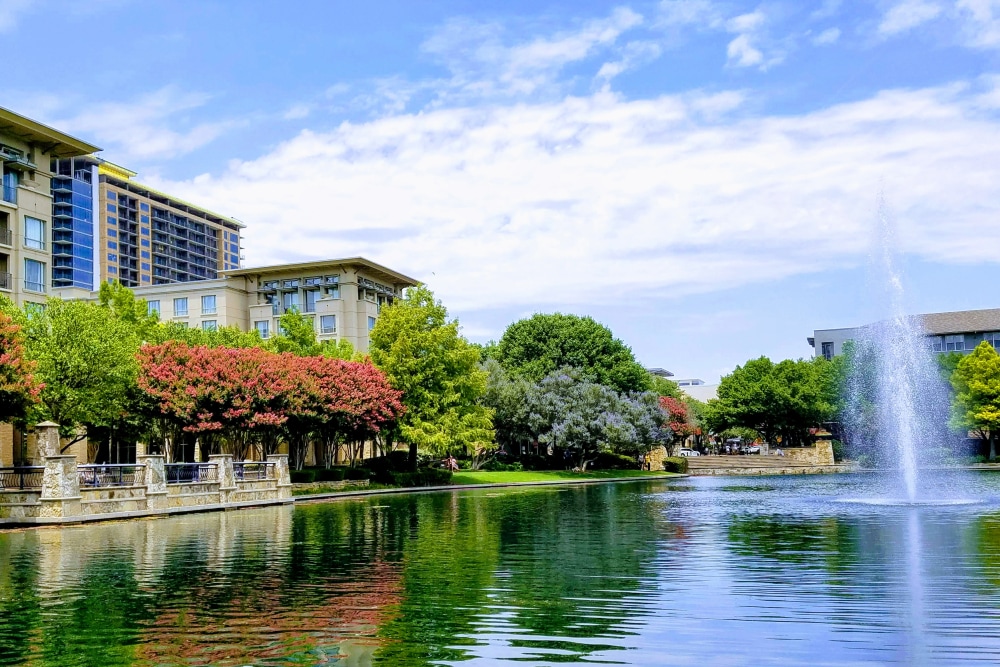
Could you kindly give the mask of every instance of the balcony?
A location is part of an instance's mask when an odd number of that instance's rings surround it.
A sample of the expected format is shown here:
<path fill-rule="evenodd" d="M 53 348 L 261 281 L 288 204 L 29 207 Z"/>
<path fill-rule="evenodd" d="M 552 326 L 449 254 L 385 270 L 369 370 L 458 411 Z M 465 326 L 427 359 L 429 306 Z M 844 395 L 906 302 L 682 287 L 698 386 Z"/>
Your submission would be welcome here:
<path fill-rule="evenodd" d="M 11 291 L 13 282 L 11 273 L 5 272 L 0 272 L 0 290 L 7 291 Z"/>
<path fill-rule="evenodd" d="M 2 185 L 2 201 L 12 204 L 17 204 L 17 190 L 16 186 Z"/>
<path fill-rule="evenodd" d="M 13 235 L 11 229 L 0 229 L 0 245 L 11 246 L 13 245 Z"/>

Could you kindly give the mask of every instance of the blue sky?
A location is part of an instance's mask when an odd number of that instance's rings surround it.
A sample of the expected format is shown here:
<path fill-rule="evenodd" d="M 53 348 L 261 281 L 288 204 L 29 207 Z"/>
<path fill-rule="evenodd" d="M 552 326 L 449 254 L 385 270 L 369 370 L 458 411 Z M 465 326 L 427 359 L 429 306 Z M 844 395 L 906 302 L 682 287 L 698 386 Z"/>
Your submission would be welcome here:
<path fill-rule="evenodd" d="M 104 146 L 103 156 L 140 172 L 140 179 L 245 221 L 247 265 L 361 254 L 428 282 L 475 341 L 496 338 L 514 318 L 553 310 L 593 314 L 632 346 L 643 363 L 711 381 L 752 356 L 798 357 L 812 354 L 805 341 L 812 329 L 858 324 L 871 317 L 865 268 L 880 191 L 897 223 L 914 312 L 997 307 L 1000 161 L 1000 0 L 940 0 L 721 2 L 702 0 L 635 2 L 442 1 L 436 2 L 212 2 L 0 0 L 0 34 L 6 52 L 1 104 Z"/>

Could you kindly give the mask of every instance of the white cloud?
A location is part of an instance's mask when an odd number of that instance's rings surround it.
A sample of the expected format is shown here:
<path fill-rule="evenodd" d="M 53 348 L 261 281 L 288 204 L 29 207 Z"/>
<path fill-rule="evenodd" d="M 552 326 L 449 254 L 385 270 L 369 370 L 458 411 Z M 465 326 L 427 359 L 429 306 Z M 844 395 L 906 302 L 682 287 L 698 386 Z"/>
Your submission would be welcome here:
<path fill-rule="evenodd" d="M 965 23 L 966 31 L 968 35 L 968 45 L 977 48 L 995 48 L 1000 47 L 1000 0 L 958 0 L 957 8 Z"/>
<path fill-rule="evenodd" d="M 727 47 L 727 56 L 730 63 L 741 67 L 746 67 L 760 65 L 764 60 L 762 52 L 753 46 L 749 35 L 745 34 L 741 34 L 732 40 Z"/>
<path fill-rule="evenodd" d="M 174 86 L 168 86 L 128 102 L 104 102 L 85 104 L 68 99 L 59 99 L 49 96 L 36 105 L 38 115 L 54 126 L 89 139 L 106 149 L 114 161 L 142 160 L 156 158 L 170 158 L 183 155 L 206 145 L 241 122 L 235 121 L 199 122 L 186 123 L 186 114 L 204 106 L 209 99 L 209 95 L 182 91 Z M 177 125 L 185 125 L 184 129 L 177 129 Z"/>
<path fill-rule="evenodd" d="M 388 117 L 323 133 L 305 132 L 256 160 L 234 163 L 226 172 L 185 182 L 160 183 L 164 189 L 246 221 L 250 265 L 361 254 L 427 281 L 450 306 L 466 311 L 514 306 L 524 309 L 557 302 L 567 307 L 620 303 L 624 297 L 688 295 L 834 268 L 863 257 L 877 189 L 884 186 L 899 218 L 905 249 L 935 261 L 995 262 L 999 242 L 995 184 L 1000 181 L 1000 122 L 982 106 L 991 98 L 974 85 L 889 92 L 797 116 L 706 116 L 701 109 L 739 105 L 742 94 L 721 99 L 687 94 L 632 102 L 602 91 L 589 97 L 487 108 L 454 108 Z"/>
<path fill-rule="evenodd" d="M 26 13 L 33 8 L 34 4 L 31 0 L 0 0 L 0 33 L 8 32 L 16 26 L 22 15 Z"/>
<path fill-rule="evenodd" d="M 774 52 L 766 58 L 759 44 L 764 38 L 764 30 L 767 18 L 762 9 L 753 12 L 735 16 L 729 19 L 725 25 L 727 31 L 738 35 L 727 44 L 727 57 L 729 66 L 744 67 L 759 67 L 762 71 L 781 62 L 784 57 L 782 53 Z"/>
<path fill-rule="evenodd" d="M 634 41 L 626 44 L 622 49 L 617 60 L 604 63 L 599 70 L 596 76 L 598 81 L 607 82 L 625 71 L 656 60 L 662 54 L 662 47 L 658 43 L 650 41 Z"/>
<path fill-rule="evenodd" d="M 884 36 L 890 36 L 905 32 L 936 18 L 942 13 L 942 8 L 938 3 L 925 0 L 902 0 L 894 5 L 885 12 L 878 27 L 878 32 Z"/>
<path fill-rule="evenodd" d="M 450 78 L 433 83 L 441 98 L 504 96 L 529 96 L 555 88 L 558 74 L 569 64 L 584 60 L 615 44 L 620 36 L 643 22 L 643 17 L 630 9 L 622 7 L 616 9 L 607 17 L 583 23 L 576 29 L 511 45 L 504 43 L 505 27 L 494 23 L 487 24 L 461 19 L 450 21 L 423 44 L 422 50 L 442 62 L 450 72 Z"/>
<path fill-rule="evenodd" d="M 698 25 L 713 28 L 720 28 L 724 22 L 724 15 L 720 8 L 710 0 L 663 0 L 660 4 L 660 16 L 659 23 L 664 26 L 677 26 Z"/>
<path fill-rule="evenodd" d="M 824 30 L 813 39 L 813 44 L 817 46 L 834 44 L 839 40 L 841 33 L 840 29 L 835 27 Z"/>

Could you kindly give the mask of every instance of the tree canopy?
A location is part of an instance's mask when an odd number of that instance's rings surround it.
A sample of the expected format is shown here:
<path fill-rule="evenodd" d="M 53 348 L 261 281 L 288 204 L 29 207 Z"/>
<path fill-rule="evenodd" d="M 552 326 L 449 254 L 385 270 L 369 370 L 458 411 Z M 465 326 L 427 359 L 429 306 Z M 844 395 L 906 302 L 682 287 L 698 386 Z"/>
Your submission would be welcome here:
<path fill-rule="evenodd" d="M 407 410 L 399 421 L 399 437 L 410 445 L 411 462 L 415 464 L 418 447 L 438 454 L 459 450 L 474 452 L 493 443 L 492 412 L 478 401 L 486 390 L 487 373 L 479 367 L 479 351 L 461 336 L 457 320 L 449 320 L 447 311 L 427 287 L 409 289 L 405 297 L 383 307 L 375 326 L 371 332 L 369 352 L 375 365 L 387 375 L 392 386 L 400 391 Z"/>
<path fill-rule="evenodd" d="M 977 346 L 971 353 L 958 360 L 950 380 L 955 391 L 952 420 L 954 426 L 961 429 L 977 429 L 987 432 L 990 445 L 990 460 L 996 457 L 995 437 L 1000 430 L 1000 356 L 991 344 L 985 341 Z"/>
<path fill-rule="evenodd" d="M 635 359 L 630 348 L 614 336 L 608 328 L 589 317 L 556 313 L 552 314 L 538 314 L 511 324 L 490 354 L 496 358 L 508 372 L 536 383 L 554 371 L 564 368 L 575 368 L 591 381 L 623 393 L 647 391 L 652 388 L 652 377 Z"/>
<path fill-rule="evenodd" d="M 27 418 L 30 409 L 37 404 L 42 387 L 35 376 L 35 365 L 26 359 L 25 354 L 24 334 L 21 329 L 7 313 L 0 311 L 0 421 L 11 422 L 22 422 Z"/>

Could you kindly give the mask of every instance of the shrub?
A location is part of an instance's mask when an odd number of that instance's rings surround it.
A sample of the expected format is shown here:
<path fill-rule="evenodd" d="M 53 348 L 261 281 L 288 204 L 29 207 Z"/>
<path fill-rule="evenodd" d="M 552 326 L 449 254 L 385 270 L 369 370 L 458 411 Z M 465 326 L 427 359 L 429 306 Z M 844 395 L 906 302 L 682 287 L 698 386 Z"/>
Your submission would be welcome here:
<path fill-rule="evenodd" d="M 379 472 L 386 471 L 410 471 L 409 458 L 409 452 L 402 450 L 397 450 L 391 452 L 385 456 L 369 459 L 365 461 L 366 467 L 373 471 Z"/>
<path fill-rule="evenodd" d="M 664 471 L 676 473 L 688 473 L 688 459 L 685 457 L 668 457 L 664 459 Z"/>
<path fill-rule="evenodd" d="M 486 462 L 479 468 L 484 471 L 498 472 L 515 471 L 521 471 L 524 469 L 521 462 L 505 463 L 494 459 Z"/>
<path fill-rule="evenodd" d="M 294 470 L 290 471 L 290 481 L 293 483 L 312 483 L 316 481 L 318 471 L 315 469 L 304 469 L 302 470 Z"/>
<path fill-rule="evenodd" d="M 640 469 L 640 465 L 635 458 L 610 452 L 600 452 L 589 467 L 593 470 L 636 470 Z"/>
<path fill-rule="evenodd" d="M 348 468 L 341 466 L 337 466 L 327 469 L 320 469 L 316 470 L 316 481 L 343 481 L 346 477 Z"/>
<path fill-rule="evenodd" d="M 528 454 L 521 457 L 521 463 L 524 470 L 534 471 L 543 470 L 550 470 L 559 469 L 560 466 L 551 458 L 543 455 L 533 454 Z"/>
<path fill-rule="evenodd" d="M 443 486 L 451 483 L 452 476 L 452 472 L 444 469 L 434 468 L 420 468 L 416 471 L 412 472 L 398 472 L 390 473 L 388 478 L 385 483 L 389 483 L 402 487 L 416 487 Z"/>
<path fill-rule="evenodd" d="M 842 442 L 839 440 L 834 439 L 831 442 L 834 460 L 836 462 L 840 462 L 844 460 L 845 456 L 845 448 Z"/>
<path fill-rule="evenodd" d="M 373 472 L 366 468 L 345 468 L 345 478 L 349 480 L 369 480 L 373 478 Z"/>
<path fill-rule="evenodd" d="M 976 456 L 967 457 L 964 464 L 968 465 L 983 464 L 988 462 L 988 458 L 983 455 L 974 455 Z"/>
<path fill-rule="evenodd" d="M 857 460 L 858 465 L 862 468 L 874 468 L 874 460 L 870 455 L 866 454 L 861 454 Z"/>

